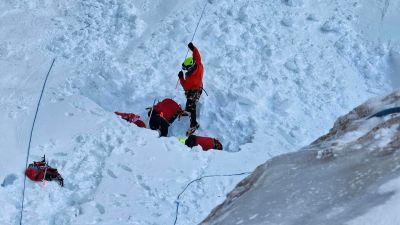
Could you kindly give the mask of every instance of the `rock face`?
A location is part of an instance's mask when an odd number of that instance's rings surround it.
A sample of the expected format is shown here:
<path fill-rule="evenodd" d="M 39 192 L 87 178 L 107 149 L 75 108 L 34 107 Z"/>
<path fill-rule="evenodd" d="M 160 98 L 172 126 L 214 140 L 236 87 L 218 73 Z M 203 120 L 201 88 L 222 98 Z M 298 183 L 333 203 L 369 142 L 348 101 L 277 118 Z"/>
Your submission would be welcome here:
<path fill-rule="evenodd" d="M 385 203 L 394 193 L 390 192 L 382 193 L 379 189 L 382 185 L 400 176 L 400 113 L 393 112 L 379 117 L 370 117 L 381 111 L 400 106 L 400 91 L 383 98 L 378 98 L 370 100 L 338 119 L 329 133 L 321 137 L 306 147 L 297 152 L 279 156 L 272 159 L 259 166 L 251 175 L 239 183 L 222 204 L 216 207 L 200 225 L 231 225 L 236 224 L 259 225 L 294 225 L 305 224 L 309 225 L 318 224 L 332 225 L 343 224 L 365 214 L 374 207 Z"/>

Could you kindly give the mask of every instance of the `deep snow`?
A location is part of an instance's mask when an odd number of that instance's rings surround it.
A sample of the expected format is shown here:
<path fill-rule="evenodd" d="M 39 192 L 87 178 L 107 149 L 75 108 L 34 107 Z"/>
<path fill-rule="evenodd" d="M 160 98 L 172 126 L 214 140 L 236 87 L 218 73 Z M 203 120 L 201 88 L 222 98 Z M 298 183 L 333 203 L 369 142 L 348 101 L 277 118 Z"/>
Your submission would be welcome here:
<path fill-rule="evenodd" d="M 252 170 L 267 159 L 283 153 L 294 151 L 325 132 L 337 117 L 371 96 L 386 93 L 396 84 L 398 65 L 399 43 L 395 35 L 389 40 L 371 41 L 357 24 L 368 9 L 363 2 L 333 1 L 313 3 L 302 1 L 211 1 L 194 41 L 202 54 L 205 67 L 204 86 L 209 95 L 201 98 L 199 134 L 220 138 L 228 151 L 204 153 L 198 148 L 191 150 L 180 144 L 176 137 L 182 137 L 188 124 L 188 120 L 176 121 L 172 127 L 169 138 L 158 138 L 155 132 L 137 128 L 118 119 L 112 112 L 117 110 L 138 113 L 145 119 L 145 108 L 155 100 L 171 97 L 184 105 L 184 96 L 181 87 L 175 88 L 178 72 L 204 1 L 152 1 L 148 0 L 62 1 L 33 0 L 27 1 L 0 1 L 0 114 L 0 147 L 2 154 L 0 161 L 0 181 L 8 184 L 0 187 L 0 224 L 18 224 L 28 134 L 41 85 L 53 57 L 57 57 L 40 110 L 33 138 L 30 161 L 38 160 L 44 153 L 65 178 L 65 188 L 61 189 L 56 183 L 47 183 L 44 188 L 37 184 L 28 182 L 25 201 L 24 224 L 171 224 L 175 216 L 175 199 L 188 182 L 202 175 L 235 173 Z M 178 224 L 195 224 L 201 221 L 209 212 L 242 177 L 206 179 L 191 187 L 183 197 Z M 396 17 L 397 4 L 390 3 L 384 15 Z M 47 215 L 40 212 L 44 208 L 48 210 Z M 373 4 L 385 4 L 379 0 Z"/>
<path fill-rule="evenodd" d="M 380 117 L 369 117 L 379 111 L 400 105 L 400 92 L 396 92 L 388 96 L 372 99 L 359 106 L 346 115 L 339 118 L 329 132 L 308 146 L 304 147 L 300 151 L 279 156 L 269 160 L 257 168 L 252 175 L 243 180 L 228 196 L 226 200 L 214 210 L 202 225 L 247 224 L 259 225 L 280 224 L 284 225 L 305 224 L 311 225 L 326 224 L 376 225 L 399 224 L 399 199 L 400 155 L 400 116 L 399 112 Z"/>

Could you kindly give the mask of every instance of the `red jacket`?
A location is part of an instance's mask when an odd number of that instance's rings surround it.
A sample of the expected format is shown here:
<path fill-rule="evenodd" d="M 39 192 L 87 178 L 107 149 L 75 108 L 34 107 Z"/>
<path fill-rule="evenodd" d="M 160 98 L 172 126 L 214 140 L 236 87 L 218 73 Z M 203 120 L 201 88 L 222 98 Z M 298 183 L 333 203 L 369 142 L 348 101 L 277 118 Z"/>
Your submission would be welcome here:
<path fill-rule="evenodd" d="M 192 90 L 201 90 L 203 86 L 202 80 L 203 78 L 204 69 L 201 61 L 201 57 L 199 52 L 196 46 L 193 50 L 193 57 L 197 66 L 196 70 L 189 76 L 186 77 L 186 79 L 182 78 L 180 78 L 180 82 L 182 86 L 185 91 Z"/>
<path fill-rule="evenodd" d="M 185 140 L 185 144 L 189 147 L 193 147 L 199 145 L 201 146 L 204 151 L 207 151 L 211 149 L 220 150 L 224 149 L 223 148 L 222 144 L 216 139 L 215 138 L 207 137 L 203 137 L 194 135 L 190 135 L 186 141 Z"/>
<path fill-rule="evenodd" d="M 164 99 L 164 100 L 158 103 L 154 106 L 153 113 L 157 113 L 158 114 L 162 117 L 168 122 L 171 123 L 178 115 L 182 110 L 179 104 L 177 103 L 171 99 Z"/>
<path fill-rule="evenodd" d="M 146 127 L 145 123 L 141 120 L 140 121 L 140 116 L 137 115 L 132 113 L 127 113 L 115 112 L 115 114 L 119 116 L 123 119 L 124 119 L 129 122 L 132 123 L 136 124 L 137 126 L 142 128 L 146 128 Z"/>

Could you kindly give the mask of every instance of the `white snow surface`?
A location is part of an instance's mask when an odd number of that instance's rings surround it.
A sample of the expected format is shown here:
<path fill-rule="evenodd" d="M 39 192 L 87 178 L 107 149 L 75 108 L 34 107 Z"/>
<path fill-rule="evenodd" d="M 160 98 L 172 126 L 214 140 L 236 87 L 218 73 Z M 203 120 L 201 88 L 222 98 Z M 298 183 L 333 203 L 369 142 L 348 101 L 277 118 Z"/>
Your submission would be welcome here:
<path fill-rule="evenodd" d="M 44 185 L 27 181 L 24 210 L 22 224 L 64 225 L 99 224 L 173 224 L 175 216 L 175 199 L 190 181 L 204 175 L 241 173 L 254 170 L 257 165 L 274 156 L 295 151 L 327 131 L 338 116 L 371 97 L 387 93 L 400 85 L 398 81 L 400 45 L 398 36 L 378 34 L 395 30 L 393 23 L 398 17 L 399 4 L 394 1 L 348 1 L 342 0 L 313 2 L 284 0 L 262 1 L 209 1 L 194 42 L 201 52 L 205 69 L 204 87 L 208 94 L 201 96 L 198 134 L 219 138 L 225 147 L 223 152 L 204 152 L 199 148 L 190 149 L 178 142 L 177 137 L 182 137 L 188 125 L 187 118 L 175 122 L 170 129 L 169 138 L 158 138 L 157 132 L 138 128 L 117 118 L 112 112 L 119 111 L 138 113 L 146 120 L 145 108 L 151 105 L 154 99 L 172 98 L 184 106 L 185 100 L 181 87 L 176 88 L 177 75 L 205 1 L 137 0 L 99 0 L 76 1 L 25 0 L 15 1 L 0 1 L 0 150 L 0 224 L 19 224 L 25 163 L 30 130 L 42 84 L 52 59 L 56 58 L 42 101 L 33 135 L 29 163 L 46 154 L 51 166 L 56 167 L 65 179 L 65 188 L 60 188 L 56 182 L 48 182 Z M 177 224 L 198 224 L 244 176 L 207 178 L 193 184 L 182 196 Z M 382 13 L 369 13 L 369 5 L 382 7 Z M 365 16 L 376 23 L 366 27 Z"/>
<path fill-rule="evenodd" d="M 383 98 L 375 98 L 356 108 L 346 115 L 339 118 L 332 129 L 328 133 L 297 152 L 290 153 L 272 158 L 261 165 L 248 177 L 240 182 L 223 203 L 216 207 L 201 225 L 220 225 L 241 224 L 264 225 L 293 225 L 300 224 L 317 225 L 321 224 L 334 225 L 342 224 L 351 225 L 399 225 L 400 187 L 399 179 L 400 175 L 400 112 L 392 113 L 382 117 L 371 117 L 375 112 L 394 107 L 400 107 L 400 92 L 396 92 Z"/>

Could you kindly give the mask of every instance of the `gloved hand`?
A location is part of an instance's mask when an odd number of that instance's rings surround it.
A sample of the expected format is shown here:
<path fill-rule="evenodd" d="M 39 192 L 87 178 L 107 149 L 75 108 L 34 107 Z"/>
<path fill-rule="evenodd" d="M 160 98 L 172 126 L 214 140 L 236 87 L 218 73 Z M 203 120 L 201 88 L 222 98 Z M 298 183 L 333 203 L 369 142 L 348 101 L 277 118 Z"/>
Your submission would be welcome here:
<path fill-rule="evenodd" d="M 179 79 L 183 79 L 184 73 L 183 75 L 183 71 L 180 71 L 178 74 Z"/>
<path fill-rule="evenodd" d="M 191 41 L 188 45 L 188 48 L 192 51 L 193 51 L 195 47 Z"/>

